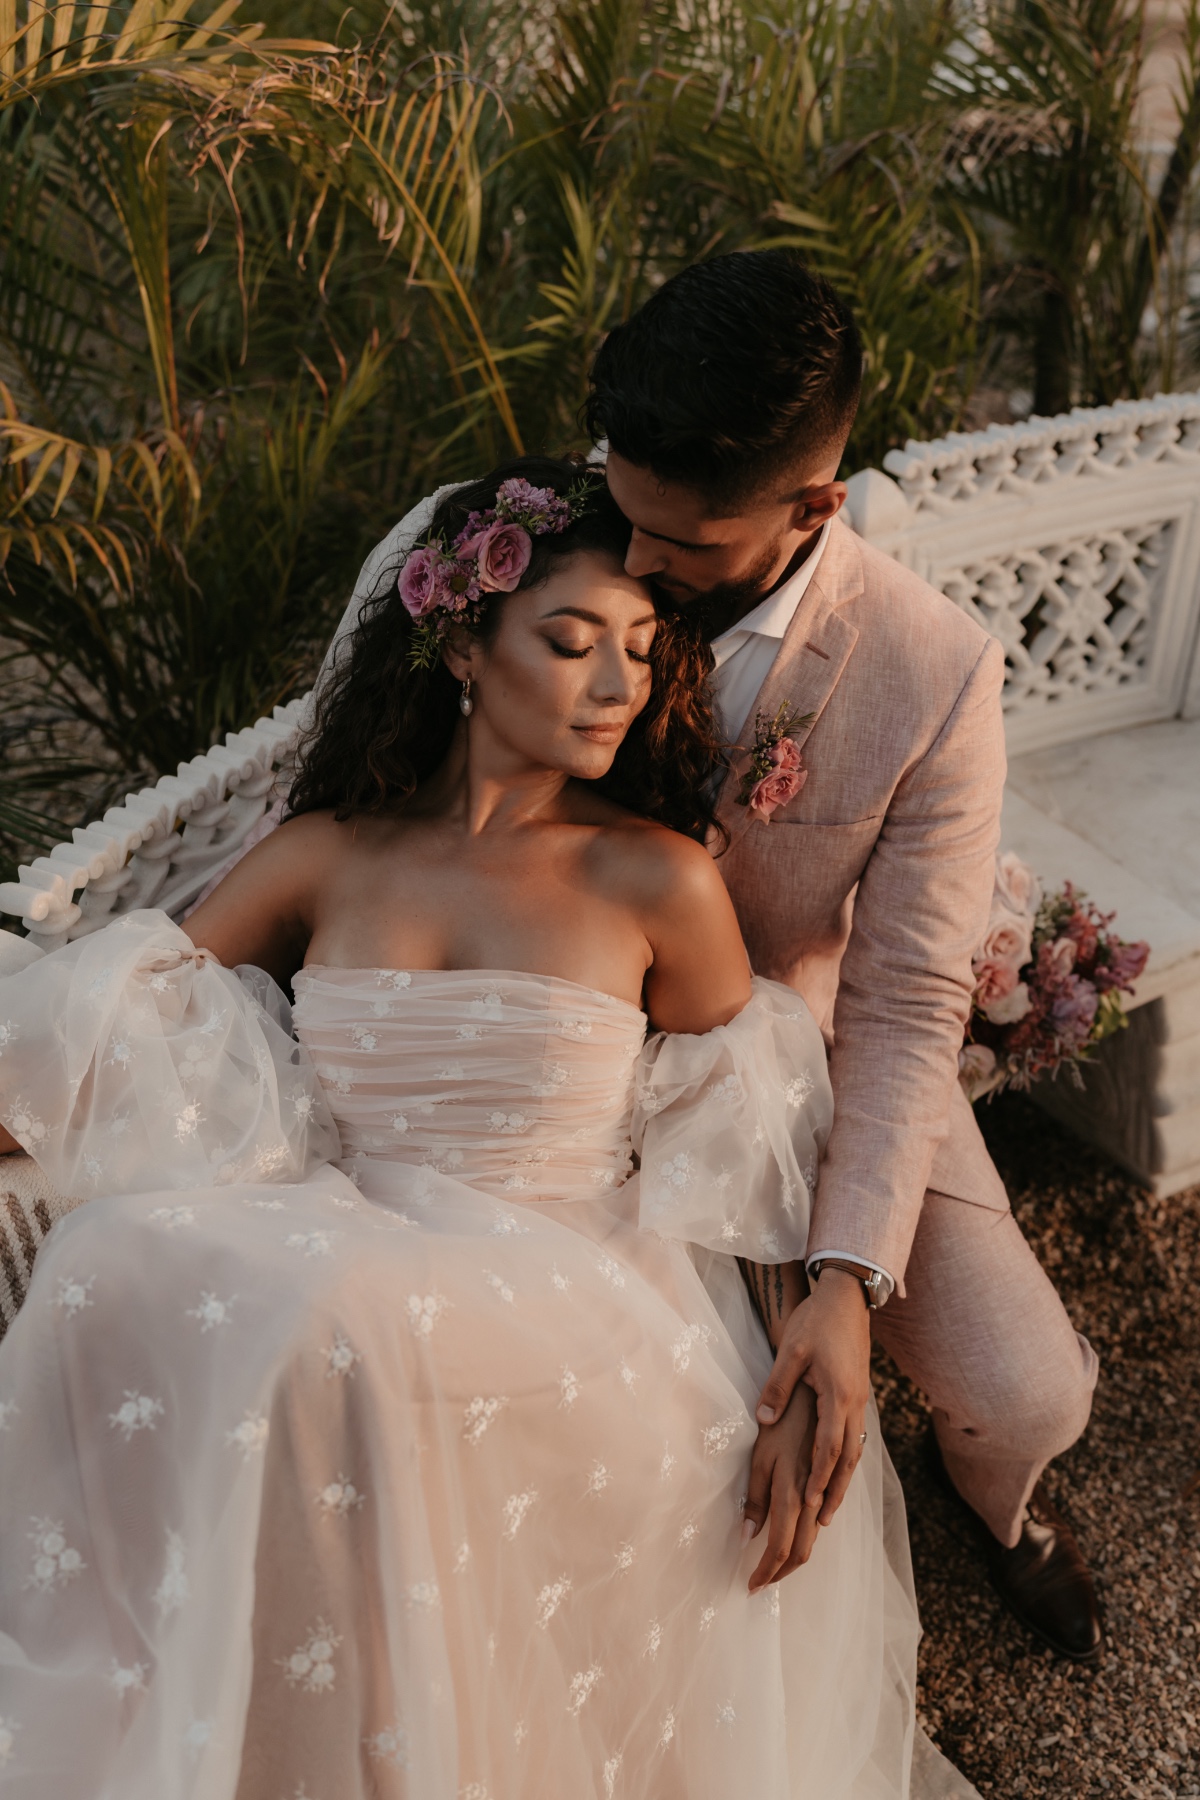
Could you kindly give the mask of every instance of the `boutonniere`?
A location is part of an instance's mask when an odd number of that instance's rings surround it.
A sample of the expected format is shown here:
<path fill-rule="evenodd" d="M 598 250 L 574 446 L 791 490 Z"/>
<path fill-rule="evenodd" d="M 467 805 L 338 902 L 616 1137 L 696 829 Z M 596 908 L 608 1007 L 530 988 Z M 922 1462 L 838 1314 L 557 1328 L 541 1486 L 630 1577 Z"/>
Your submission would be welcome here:
<path fill-rule="evenodd" d="M 736 804 L 748 807 L 751 815 L 766 824 L 775 810 L 795 797 L 805 785 L 807 774 L 800 752 L 791 734 L 810 725 L 815 715 L 795 713 L 785 701 L 772 718 L 762 713 L 756 714 L 754 743 L 749 768 L 743 777 Z"/>

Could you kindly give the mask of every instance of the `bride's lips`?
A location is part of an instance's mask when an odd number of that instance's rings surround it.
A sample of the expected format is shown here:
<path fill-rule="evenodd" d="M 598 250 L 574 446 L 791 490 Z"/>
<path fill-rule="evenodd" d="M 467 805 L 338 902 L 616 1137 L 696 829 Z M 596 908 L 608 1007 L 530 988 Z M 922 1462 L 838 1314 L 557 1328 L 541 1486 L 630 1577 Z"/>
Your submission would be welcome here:
<path fill-rule="evenodd" d="M 624 724 L 604 723 L 588 726 L 574 726 L 572 729 L 581 735 L 598 744 L 610 744 L 619 742 L 625 734 L 626 728 Z"/>

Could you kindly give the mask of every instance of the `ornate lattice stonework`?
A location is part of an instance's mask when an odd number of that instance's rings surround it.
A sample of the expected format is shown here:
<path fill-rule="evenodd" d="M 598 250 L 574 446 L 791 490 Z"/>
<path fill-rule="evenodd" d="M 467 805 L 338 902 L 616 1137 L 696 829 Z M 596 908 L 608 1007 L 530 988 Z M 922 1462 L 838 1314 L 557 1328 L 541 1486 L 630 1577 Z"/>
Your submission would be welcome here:
<path fill-rule="evenodd" d="M 884 458 L 890 477 L 868 470 L 851 481 L 851 519 L 863 535 L 921 574 L 967 610 L 1004 645 L 1009 670 L 1004 700 L 1011 751 L 1042 748 L 1137 723 L 1200 712 L 1200 670 L 1188 681 L 1200 624 L 1200 394 L 1121 404 L 908 446 Z"/>

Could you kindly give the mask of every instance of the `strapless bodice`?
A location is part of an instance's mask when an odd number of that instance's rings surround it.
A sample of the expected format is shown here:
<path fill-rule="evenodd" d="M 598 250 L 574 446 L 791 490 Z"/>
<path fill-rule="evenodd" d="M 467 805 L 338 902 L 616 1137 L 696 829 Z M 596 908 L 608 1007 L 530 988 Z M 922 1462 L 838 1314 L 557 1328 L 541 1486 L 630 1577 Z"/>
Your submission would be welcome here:
<path fill-rule="evenodd" d="M 510 971 L 349 969 L 310 965 L 294 979 L 296 1033 L 311 1055 L 341 1133 L 344 1168 L 373 1158 L 426 1166 L 504 1197 L 564 1196 L 616 1186 L 631 1167 L 630 1133 L 634 1068 L 645 1037 L 646 1018 L 636 1006 L 559 978 Z"/>

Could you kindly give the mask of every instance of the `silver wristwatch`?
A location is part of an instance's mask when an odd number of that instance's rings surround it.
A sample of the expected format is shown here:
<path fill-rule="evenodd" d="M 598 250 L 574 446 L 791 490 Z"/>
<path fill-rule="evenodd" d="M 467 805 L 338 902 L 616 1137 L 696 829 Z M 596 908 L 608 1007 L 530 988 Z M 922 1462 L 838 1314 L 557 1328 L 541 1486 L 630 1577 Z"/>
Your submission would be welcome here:
<path fill-rule="evenodd" d="M 869 1309 L 877 1310 L 883 1306 L 893 1291 L 893 1283 L 885 1274 L 866 1265 L 835 1257 L 827 1257 L 819 1260 L 812 1265 L 809 1272 L 816 1282 L 825 1268 L 834 1268 L 854 1276 L 862 1285 L 866 1304 Z"/>

